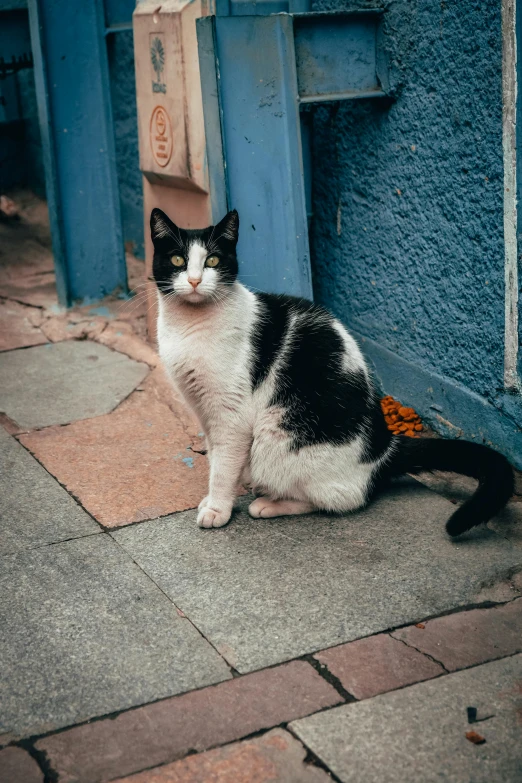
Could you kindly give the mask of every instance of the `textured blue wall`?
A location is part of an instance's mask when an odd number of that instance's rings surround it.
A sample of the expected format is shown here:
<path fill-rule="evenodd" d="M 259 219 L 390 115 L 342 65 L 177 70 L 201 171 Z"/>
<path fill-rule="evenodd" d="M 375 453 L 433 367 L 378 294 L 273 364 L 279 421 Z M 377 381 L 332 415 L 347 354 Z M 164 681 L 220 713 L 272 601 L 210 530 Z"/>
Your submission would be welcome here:
<path fill-rule="evenodd" d="M 503 242 L 501 60 L 500 3 L 468 0 L 452 3 L 402 1 L 391 3 L 386 13 L 388 45 L 400 56 L 403 81 L 398 99 L 388 107 L 377 101 L 345 103 L 333 109 L 323 108 L 316 114 L 314 140 L 314 203 L 313 246 L 315 296 L 345 317 L 354 328 L 404 357 L 464 383 L 479 394 L 487 396 L 502 386 L 504 307 L 504 249 Z M 339 208 L 341 234 L 337 233 Z"/>
<path fill-rule="evenodd" d="M 456 2 L 397 0 L 385 3 L 384 40 L 392 65 L 392 84 L 397 94 L 393 102 L 373 101 L 347 102 L 317 109 L 314 120 L 313 222 L 311 236 L 315 298 L 332 308 L 352 329 L 426 372 L 440 375 L 499 407 L 509 405 L 511 415 L 522 425 L 520 402 L 503 394 L 504 269 L 501 60 L 502 54 L 500 2 L 489 0 L 460 0 Z M 408 400 L 428 410 L 432 402 L 442 411 L 436 396 L 423 400 L 421 388 Z M 480 436 L 512 455 L 513 446 L 490 435 L 485 427 Z M 340 8 L 338 1 L 317 0 L 313 10 Z M 469 424 L 463 427 L 465 436 L 476 435 Z M 516 424 L 505 419 L 515 436 Z"/>

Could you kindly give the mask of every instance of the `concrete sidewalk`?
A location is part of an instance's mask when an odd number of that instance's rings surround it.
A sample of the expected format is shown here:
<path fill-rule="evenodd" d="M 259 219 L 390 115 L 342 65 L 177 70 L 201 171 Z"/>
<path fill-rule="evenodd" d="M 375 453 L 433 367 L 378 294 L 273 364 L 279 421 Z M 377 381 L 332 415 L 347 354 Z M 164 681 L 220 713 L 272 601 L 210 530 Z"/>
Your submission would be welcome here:
<path fill-rule="evenodd" d="M 241 498 L 230 526 L 212 531 L 196 528 L 194 509 L 205 492 L 208 471 L 198 427 L 174 397 L 145 338 L 145 305 L 142 297 L 63 312 L 56 305 L 44 207 L 36 201 L 22 198 L 22 220 L 0 224 L 0 409 L 1 413 L 0 654 L 0 783 L 133 781 L 137 783 L 276 781 L 461 781 L 510 783 L 522 779 L 522 500 L 515 497 L 501 518 L 453 543 L 445 537 L 444 522 L 471 485 L 449 474 L 402 480 L 363 512 L 344 516 L 321 515 L 275 520 L 251 520 L 244 511 L 249 498 Z M 132 285 L 142 281 L 142 263 L 128 256 Z"/>

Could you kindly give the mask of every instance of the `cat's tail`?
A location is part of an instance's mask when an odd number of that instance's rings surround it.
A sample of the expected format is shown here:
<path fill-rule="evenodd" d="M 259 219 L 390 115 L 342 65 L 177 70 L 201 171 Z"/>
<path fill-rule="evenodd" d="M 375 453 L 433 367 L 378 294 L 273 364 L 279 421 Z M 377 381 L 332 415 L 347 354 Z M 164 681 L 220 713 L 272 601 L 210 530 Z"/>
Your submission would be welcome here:
<path fill-rule="evenodd" d="M 446 530 L 450 536 L 457 536 L 481 523 L 486 522 L 504 507 L 514 491 L 514 477 L 513 470 L 506 458 L 487 446 L 461 440 L 450 440 L 430 438 L 413 439 L 415 438 L 394 437 L 394 449 L 383 470 L 383 475 L 391 477 L 428 470 L 436 470 L 449 471 L 478 479 L 478 486 L 474 494 L 459 507 L 446 523 Z"/>

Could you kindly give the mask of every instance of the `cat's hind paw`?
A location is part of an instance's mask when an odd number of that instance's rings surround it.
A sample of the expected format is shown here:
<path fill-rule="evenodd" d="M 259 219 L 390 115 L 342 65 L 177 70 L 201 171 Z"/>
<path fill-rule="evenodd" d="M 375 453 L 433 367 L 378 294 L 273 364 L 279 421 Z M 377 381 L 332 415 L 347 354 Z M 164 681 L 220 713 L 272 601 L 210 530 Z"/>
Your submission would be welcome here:
<path fill-rule="evenodd" d="M 307 501 L 285 500 L 273 500 L 269 497 L 261 496 L 251 503 L 248 509 L 249 516 L 256 518 L 272 518 L 281 516 L 306 514 L 311 513 L 316 510 L 312 503 Z"/>
<path fill-rule="evenodd" d="M 197 524 L 203 528 L 215 528 L 224 526 L 229 522 L 231 515 L 231 511 L 222 511 L 216 510 L 208 506 L 201 506 L 197 518 Z"/>

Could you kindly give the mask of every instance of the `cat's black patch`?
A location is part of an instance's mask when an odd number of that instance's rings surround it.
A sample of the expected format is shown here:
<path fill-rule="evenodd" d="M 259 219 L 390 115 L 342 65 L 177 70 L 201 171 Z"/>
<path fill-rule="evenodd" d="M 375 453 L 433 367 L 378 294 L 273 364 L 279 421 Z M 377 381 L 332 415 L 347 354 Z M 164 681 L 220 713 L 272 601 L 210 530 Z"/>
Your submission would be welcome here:
<path fill-rule="evenodd" d="M 343 369 L 344 344 L 327 311 L 305 300 L 282 295 L 257 294 L 261 312 L 258 329 L 253 338 L 254 356 L 252 379 L 254 389 L 264 380 L 281 350 L 292 315 L 298 315 L 297 322 L 292 331 L 291 347 L 285 354 L 283 363 L 278 372 L 275 395 L 270 404 L 285 408 L 282 427 L 293 435 L 294 448 L 328 442 L 337 445 L 349 442 L 364 431 L 366 438 L 365 460 L 372 461 L 382 455 L 392 438 L 386 427 L 380 406 L 363 371 L 347 372 Z"/>
<path fill-rule="evenodd" d="M 251 370 L 252 386 L 254 390 L 265 380 L 280 349 L 287 327 L 290 305 L 292 301 L 290 297 L 280 296 L 264 293 L 257 293 L 256 297 L 259 303 L 259 320 L 253 336 L 253 352 L 254 356 Z"/>
<path fill-rule="evenodd" d="M 370 420 L 370 424 L 366 431 L 366 436 L 365 440 L 366 446 L 363 462 L 373 462 L 380 458 L 388 448 L 392 439 L 392 435 L 386 424 L 379 400 L 375 398 L 374 400 L 368 402 L 368 416 Z"/>
<path fill-rule="evenodd" d="M 171 260 L 173 256 L 179 255 L 187 261 L 191 244 L 196 240 L 208 249 L 209 254 L 217 255 L 221 261 L 215 269 L 219 277 L 219 283 L 225 286 L 231 286 L 236 279 L 238 271 L 238 264 L 236 254 L 236 246 L 238 237 L 239 219 L 236 211 L 229 212 L 219 224 L 202 229 L 181 229 L 160 209 L 156 208 L 152 210 L 150 222 L 152 240 L 154 245 L 153 268 L 153 275 L 159 290 L 165 294 L 173 292 L 172 284 L 176 276 L 185 270 L 187 266 L 175 267 Z"/>

